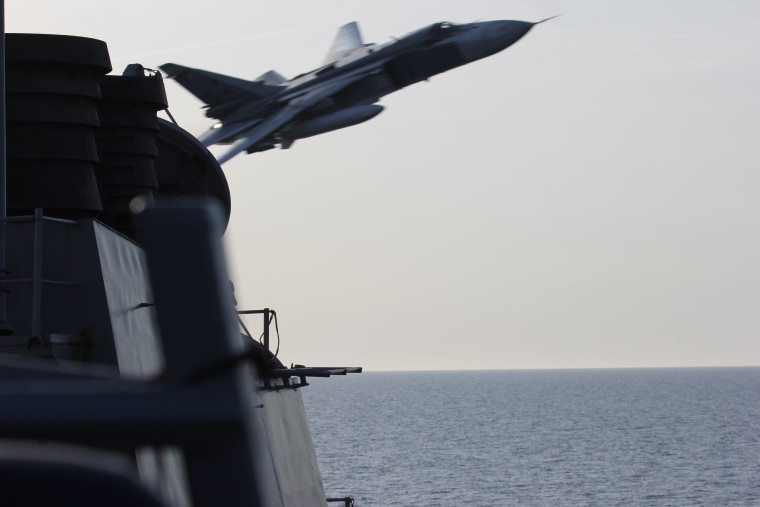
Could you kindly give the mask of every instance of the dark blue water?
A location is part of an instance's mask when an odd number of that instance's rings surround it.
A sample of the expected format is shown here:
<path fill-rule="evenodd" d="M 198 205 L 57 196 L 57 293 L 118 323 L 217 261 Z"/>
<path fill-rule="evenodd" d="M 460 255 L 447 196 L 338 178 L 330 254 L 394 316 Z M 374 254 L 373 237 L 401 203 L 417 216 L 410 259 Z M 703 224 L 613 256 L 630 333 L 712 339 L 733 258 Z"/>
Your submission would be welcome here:
<path fill-rule="evenodd" d="M 370 373 L 316 380 L 302 390 L 327 495 L 355 497 L 357 506 L 460 506 L 464 505 L 587 506 L 640 505 L 665 506 L 760 506 L 760 368 L 710 368 L 698 369 L 573 370 Z"/>

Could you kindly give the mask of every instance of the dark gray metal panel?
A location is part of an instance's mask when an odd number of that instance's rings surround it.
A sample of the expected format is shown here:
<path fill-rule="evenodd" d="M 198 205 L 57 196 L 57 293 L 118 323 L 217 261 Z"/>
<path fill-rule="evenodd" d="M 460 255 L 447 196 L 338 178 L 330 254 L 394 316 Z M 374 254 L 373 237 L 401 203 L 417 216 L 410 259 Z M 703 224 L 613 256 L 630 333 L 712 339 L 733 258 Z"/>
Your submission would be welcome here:
<path fill-rule="evenodd" d="M 164 363 L 156 320 L 144 251 L 138 245 L 102 224 L 95 222 L 94 231 L 108 306 L 119 369 L 122 375 L 139 378 L 155 376 L 163 369 Z M 142 479 L 153 487 L 167 502 L 178 507 L 190 506 L 189 489 L 184 468 L 184 456 L 178 448 L 146 448 L 139 448 L 136 454 L 138 468 Z"/>
<path fill-rule="evenodd" d="M 142 377 L 158 374 L 163 366 L 163 362 L 158 331 L 156 324 L 152 293 L 149 285 L 147 269 L 144 253 L 136 244 L 98 222 L 94 222 L 93 227 L 102 273 L 105 294 L 120 372 L 124 375 Z"/>
<path fill-rule="evenodd" d="M 208 202 L 186 201 L 147 209 L 137 217 L 146 250 L 166 364 L 166 381 L 180 382 L 213 365 L 244 353 L 221 241 L 225 221 L 219 208 Z M 227 505 L 255 506 L 259 505 L 276 506 L 281 505 L 278 485 L 260 473 L 267 465 L 266 455 L 269 451 L 250 395 L 254 392 L 253 373 L 248 365 L 241 364 L 203 382 L 196 390 L 198 403 L 205 403 L 206 398 L 213 397 L 216 403 L 229 398 L 229 410 L 238 420 L 226 428 L 224 432 L 214 435 L 214 446 L 186 450 L 185 457 L 193 502 L 197 505 L 214 505 L 223 500 Z"/>
<path fill-rule="evenodd" d="M 293 388 L 274 391 L 264 391 L 259 394 L 263 404 L 262 417 L 268 443 L 272 453 L 272 461 L 282 496 L 283 504 L 289 507 L 312 507 L 318 499 L 320 505 L 326 505 L 324 489 L 310 432 L 301 393 Z"/>
<path fill-rule="evenodd" d="M 13 247 L 8 249 L 8 266 L 11 271 L 9 278 L 13 280 L 31 280 L 34 273 L 35 249 L 41 257 L 42 277 L 55 283 L 41 283 L 39 331 L 34 332 L 33 318 L 34 294 L 32 281 L 9 284 L 8 311 L 15 324 L 14 340 L 25 343 L 29 337 L 44 341 L 54 334 L 77 336 L 82 338 L 84 345 L 80 358 L 83 362 L 116 365 L 116 355 L 98 254 L 95 241 L 93 219 L 83 219 L 75 223 L 42 220 L 39 224 L 42 233 L 35 244 L 35 225 L 33 221 L 8 223 L 8 238 Z"/>
<path fill-rule="evenodd" d="M 3 492 L 3 505 L 16 506 L 70 505 L 80 507 L 97 507 L 105 505 L 112 507 L 167 507 L 161 501 L 140 483 L 129 460 L 117 454 L 94 450 L 79 446 L 15 441 L 6 441 L 0 449 L 0 487 Z"/>
<path fill-rule="evenodd" d="M 223 210 L 224 227 L 226 227 L 231 211 L 231 198 L 228 184 L 220 165 L 206 147 L 187 131 L 174 124 L 160 118 L 158 120 L 159 130 L 157 139 L 160 155 L 155 164 L 159 185 L 156 198 L 167 199 L 182 197 L 202 198 L 207 197 L 216 200 Z"/>
<path fill-rule="evenodd" d="M 42 232 L 35 247 L 35 223 L 31 221 L 9 223 L 8 234 L 15 247 L 8 250 L 8 265 L 11 270 L 10 278 L 31 280 L 9 284 L 8 308 L 15 324 L 15 337 L 25 344 L 28 337 L 46 345 L 54 334 L 78 339 L 76 357 L 81 363 L 117 365 L 124 374 L 142 376 L 158 374 L 163 364 L 153 309 L 140 304 L 152 302 L 143 251 L 134 242 L 93 219 L 82 219 L 74 223 L 44 220 L 39 223 Z M 34 330 L 33 319 L 34 296 L 33 283 L 35 248 L 42 257 L 42 278 L 48 281 L 41 284 L 38 332 Z M 59 350 L 67 346 L 58 344 Z"/>

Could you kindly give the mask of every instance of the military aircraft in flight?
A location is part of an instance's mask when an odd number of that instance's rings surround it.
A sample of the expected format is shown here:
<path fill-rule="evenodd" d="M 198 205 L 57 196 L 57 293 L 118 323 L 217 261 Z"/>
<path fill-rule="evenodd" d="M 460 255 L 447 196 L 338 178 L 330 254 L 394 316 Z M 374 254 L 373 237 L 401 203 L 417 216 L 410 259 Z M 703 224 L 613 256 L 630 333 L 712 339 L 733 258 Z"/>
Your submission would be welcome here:
<path fill-rule="evenodd" d="M 255 153 L 279 146 L 286 150 L 297 140 L 358 124 L 374 117 L 384 109 L 375 102 L 385 95 L 448 70 L 502 51 L 519 40 L 537 24 L 552 18 L 536 22 L 504 20 L 457 24 L 439 22 L 380 45 L 363 43 L 356 21 L 340 27 L 324 63 L 321 67 L 288 80 L 272 70 L 251 81 L 170 63 L 162 64 L 159 68 L 169 77 L 174 79 L 206 104 L 206 116 L 220 121 L 199 138 L 204 145 L 231 144 L 231 148 L 217 160 L 222 164 L 241 152 Z"/>

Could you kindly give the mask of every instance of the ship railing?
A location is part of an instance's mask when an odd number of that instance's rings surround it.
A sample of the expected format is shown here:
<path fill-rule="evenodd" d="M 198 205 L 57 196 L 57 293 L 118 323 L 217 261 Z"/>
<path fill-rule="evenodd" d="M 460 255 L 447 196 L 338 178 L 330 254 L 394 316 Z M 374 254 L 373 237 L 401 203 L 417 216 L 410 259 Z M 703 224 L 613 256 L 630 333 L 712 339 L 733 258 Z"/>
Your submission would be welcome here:
<path fill-rule="evenodd" d="M 259 314 L 263 315 L 263 331 L 259 340 L 267 351 L 270 352 L 270 324 L 274 321 L 277 332 L 278 342 L 278 350 L 279 348 L 279 330 L 277 320 L 277 315 L 275 310 L 269 308 L 265 308 L 261 310 L 238 310 L 237 312 L 239 323 L 247 335 L 253 340 L 253 337 L 246 327 L 241 315 Z"/>
<path fill-rule="evenodd" d="M 33 215 L 6 216 L 2 220 L 4 224 L 33 222 L 32 259 L 32 272 L 31 277 L 17 278 L 7 277 L 11 273 L 5 270 L 6 277 L 1 280 L 0 290 L 4 293 L 9 292 L 7 285 L 12 284 L 31 284 L 31 309 L 30 338 L 35 338 L 42 341 L 41 330 L 43 285 L 55 285 L 76 286 L 76 282 L 70 281 L 47 279 L 43 275 L 44 230 L 43 223 L 48 222 L 75 225 L 76 221 L 68 219 L 45 216 L 42 208 L 36 208 Z"/>
<path fill-rule="evenodd" d="M 264 382 L 264 390 L 276 390 L 290 388 L 296 388 L 308 386 L 307 377 L 330 377 L 334 375 L 346 375 L 350 373 L 362 373 L 362 367 L 308 367 L 301 365 L 291 365 L 291 368 L 279 367 L 269 367 L 264 371 L 260 372 Z M 280 337 L 276 311 L 270 308 L 266 308 L 259 310 L 237 310 L 239 324 L 244 332 L 251 340 L 256 340 L 246 326 L 241 316 L 246 315 L 263 315 L 263 330 L 258 340 L 263 347 L 265 355 L 269 355 L 276 360 L 279 349 L 279 343 Z M 270 348 L 270 326 L 274 321 L 277 337 L 277 349 L 273 352 Z M 273 383 L 271 379 L 280 379 L 282 383 Z M 281 364 L 278 359 L 275 364 Z M 298 382 L 293 381 L 298 378 Z"/>

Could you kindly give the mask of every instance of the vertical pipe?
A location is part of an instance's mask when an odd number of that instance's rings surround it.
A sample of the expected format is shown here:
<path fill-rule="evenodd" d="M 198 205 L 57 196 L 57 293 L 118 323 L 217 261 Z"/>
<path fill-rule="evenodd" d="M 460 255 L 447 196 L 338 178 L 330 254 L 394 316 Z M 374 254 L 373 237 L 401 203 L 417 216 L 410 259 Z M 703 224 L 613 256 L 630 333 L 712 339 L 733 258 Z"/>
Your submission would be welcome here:
<path fill-rule="evenodd" d="M 33 249 L 32 298 L 32 311 L 31 336 L 37 338 L 41 338 L 41 318 L 43 266 L 43 210 L 40 208 L 36 208 L 34 214 L 34 221 L 33 228 L 34 232 Z"/>
<path fill-rule="evenodd" d="M 269 323 L 270 311 L 268 307 L 263 310 L 264 326 L 264 347 L 267 352 L 270 350 L 269 345 Z"/>
<path fill-rule="evenodd" d="M 5 55 L 5 33 L 4 0 L 0 0 L 0 25 L 3 31 L 0 35 L 0 279 L 5 279 L 6 275 L 6 207 L 6 116 Z M 0 287 L 0 335 L 12 334 L 12 327 L 8 324 L 6 302 L 6 287 L 3 283 Z"/>

